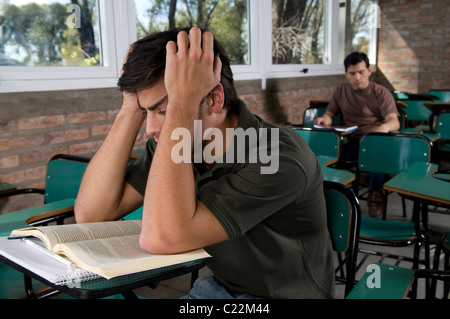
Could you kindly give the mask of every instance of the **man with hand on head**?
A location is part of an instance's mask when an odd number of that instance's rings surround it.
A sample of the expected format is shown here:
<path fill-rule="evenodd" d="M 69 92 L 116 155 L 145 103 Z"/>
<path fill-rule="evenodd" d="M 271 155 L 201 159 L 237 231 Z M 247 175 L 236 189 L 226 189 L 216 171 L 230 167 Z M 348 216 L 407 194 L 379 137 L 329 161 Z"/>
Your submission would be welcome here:
<path fill-rule="evenodd" d="M 140 241 L 142 249 L 157 254 L 172 254 L 203 248 L 212 256 L 207 263 L 214 276 L 198 278 L 188 298 L 332 298 L 334 294 L 334 271 L 331 243 L 329 239 L 321 169 L 314 155 L 304 140 L 292 130 L 271 124 L 252 114 L 238 98 L 234 86 L 230 63 L 223 49 L 214 39 L 211 33 L 193 28 L 168 31 L 152 35 L 136 42 L 130 48 L 118 85 L 123 92 L 123 104 L 106 139 L 91 161 L 84 176 L 75 208 L 76 221 L 81 223 L 119 219 L 143 205 L 143 225 Z M 242 160 L 231 161 L 218 160 L 213 162 L 198 160 L 176 162 L 173 157 L 178 140 L 173 138 L 173 133 L 180 129 L 192 135 L 191 145 L 197 144 L 195 122 L 201 122 L 202 136 L 209 128 L 224 133 L 215 135 L 223 141 L 203 139 L 200 145 L 204 151 L 213 143 L 224 146 L 215 148 L 215 158 L 224 158 L 231 152 L 239 151 L 238 143 L 227 140 L 227 133 L 234 129 L 236 140 L 239 130 L 246 132 L 267 132 L 279 138 L 269 140 L 266 146 L 268 153 L 277 156 L 277 170 L 268 174 L 262 174 L 265 163 L 260 159 L 253 161 L 254 150 L 246 144 L 243 154 L 237 154 Z M 141 158 L 129 163 L 129 155 L 146 116 L 146 133 L 151 137 Z"/>
<path fill-rule="evenodd" d="M 349 143 L 344 144 L 343 149 L 343 159 L 354 161 L 358 160 L 359 141 L 362 136 L 370 132 L 382 132 L 386 133 L 396 131 L 400 128 L 398 116 L 398 112 L 395 101 L 391 92 L 383 86 L 370 81 L 370 77 L 372 73 L 372 67 L 366 54 L 359 52 L 353 52 L 344 60 L 345 74 L 348 81 L 339 85 L 330 101 L 325 114 L 315 120 L 315 124 L 327 126 L 331 125 L 334 117 L 340 113 L 342 117 L 342 125 L 347 127 L 358 126 L 357 130 L 349 139 Z M 383 213 L 385 203 L 382 193 L 382 188 L 384 180 L 384 174 L 375 174 L 371 173 L 369 180 L 369 196 L 368 201 L 369 215 L 374 217 L 379 216 Z"/>

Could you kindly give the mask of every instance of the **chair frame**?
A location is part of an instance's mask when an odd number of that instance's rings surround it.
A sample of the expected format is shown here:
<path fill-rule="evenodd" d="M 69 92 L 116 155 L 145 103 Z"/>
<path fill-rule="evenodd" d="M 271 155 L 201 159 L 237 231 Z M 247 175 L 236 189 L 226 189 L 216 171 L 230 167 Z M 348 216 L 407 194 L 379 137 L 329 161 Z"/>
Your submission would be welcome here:
<path fill-rule="evenodd" d="M 413 268 L 418 268 L 419 264 L 422 263 L 428 268 L 430 263 L 429 250 L 429 243 L 427 239 L 422 238 L 420 229 L 415 226 L 415 236 L 411 236 L 410 238 L 404 238 L 400 240 L 395 240 L 373 237 L 362 237 L 360 234 L 360 243 L 379 246 L 403 247 L 415 244 L 414 249 L 414 253 L 412 258 L 398 255 L 382 253 L 375 251 L 361 250 L 359 251 L 366 254 L 359 263 L 358 269 L 362 264 L 369 255 L 376 255 L 381 257 L 381 260 L 387 257 L 392 258 L 397 258 L 399 262 L 401 260 L 409 261 L 413 263 Z M 432 143 L 424 136 L 417 134 L 385 133 L 369 133 L 361 140 L 360 147 L 360 156 L 354 186 L 355 193 L 359 192 L 359 183 L 361 167 L 360 158 L 361 160 L 361 151 L 365 145 L 364 143 L 364 139 L 370 136 L 375 136 L 411 139 L 421 139 L 427 146 L 427 152 L 423 154 L 426 159 L 420 159 L 429 162 L 431 158 Z M 394 174 L 398 173 L 414 162 L 412 161 L 404 161 L 394 168 L 399 170 L 398 172 L 392 171 L 385 172 L 383 173 Z M 413 216 L 420 216 L 424 209 L 427 209 L 426 205 L 420 205 L 415 202 Z M 419 255 L 422 244 L 425 244 L 425 259 L 421 261 Z M 384 191 L 384 195 L 386 202 L 385 211 L 382 218 L 386 220 L 387 198 L 389 192 Z M 364 168 L 364 171 L 370 172 L 372 168 Z M 403 206 L 404 208 L 404 201 L 407 196 L 402 196 Z M 384 223 L 384 222 L 392 224 L 392 222 L 381 220 L 379 222 Z M 374 218 L 367 217 L 370 222 Z M 364 222 L 362 222 L 360 227 L 364 227 Z M 389 161 L 387 157 L 384 156 L 387 161 L 392 162 L 396 161 Z M 401 224 L 405 222 L 397 222 Z"/>
<path fill-rule="evenodd" d="M 335 270 L 336 276 L 336 280 L 345 282 L 345 296 L 347 296 L 355 285 L 355 278 L 357 266 L 360 221 L 361 219 L 361 211 L 358 199 L 352 190 L 339 183 L 328 181 L 324 181 L 324 190 L 327 207 L 327 213 L 328 227 L 333 246 L 338 255 L 339 264 Z M 340 208 L 336 206 L 331 194 L 337 194 L 346 201 L 348 209 L 348 214 L 343 213 Z M 344 217 L 348 217 L 343 222 L 346 227 L 346 231 L 342 232 L 341 229 L 336 229 L 338 223 L 333 223 L 333 218 L 337 218 L 341 222 Z M 345 259 L 342 259 L 341 253 L 345 253 Z M 343 272 L 345 265 L 345 274 Z M 341 244 L 345 241 L 345 245 Z"/>

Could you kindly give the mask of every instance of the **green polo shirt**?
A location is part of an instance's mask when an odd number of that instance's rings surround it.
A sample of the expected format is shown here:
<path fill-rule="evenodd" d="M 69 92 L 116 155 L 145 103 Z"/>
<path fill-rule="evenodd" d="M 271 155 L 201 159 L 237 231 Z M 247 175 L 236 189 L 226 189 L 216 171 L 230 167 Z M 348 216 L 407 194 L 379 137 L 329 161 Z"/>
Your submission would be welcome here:
<path fill-rule="evenodd" d="M 241 102 L 239 110 L 239 128 L 261 132 L 265 129 L 269 132 L 264 141 L 258 140 L 258 148 L 247 147 L 245 154 L 240 154 L 239 150 L 235 149 L 232 161 L 224 159 L 207 170 L 200 164 L 193 164 L 196 186 L 197 199 L 207 207 L 223 226 L 229 237 L 227 241 L 204 248 L 213 257 L 208 260 L 208 266 L 214 274 L 217 280 L 234 293 L 244 293 L 267 298 L 334 298 L 334 270 L 331 244 L 327 228 L 326 208 L 323 192 L 323 176 L 316 158 L 305 141 L 291 129 L 271 124 L 254 115 Z M 156 142 L 150 138 L 145 154 L 138 160 L 131 162 L 128 168 L 126 180 L 139 192 L 144 195 L 151 160 L 156 148 Z M 278 159 L 277 171 L 264 175 L 262 169 L 271 165 L 258 156 L 259 147 L 266 144 L 269 157 Z M 273 130 L 277 130 L 277 140 L 271 138 Z"/>

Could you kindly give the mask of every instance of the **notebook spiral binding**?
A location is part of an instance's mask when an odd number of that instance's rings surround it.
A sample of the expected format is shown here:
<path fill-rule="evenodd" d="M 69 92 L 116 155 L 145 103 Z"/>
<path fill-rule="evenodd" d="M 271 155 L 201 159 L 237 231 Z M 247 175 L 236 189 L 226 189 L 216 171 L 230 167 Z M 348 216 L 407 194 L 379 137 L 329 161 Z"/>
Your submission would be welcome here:
<path fill-rule="evenodd" d="M 56 284 L 64 286 L 73 287 L 77 287 L 80 283 L 97 279 L 102 278 L 104 278 L 94 273 L 78 268 L 72 270 L 72 273 L 58 276 Z"/>

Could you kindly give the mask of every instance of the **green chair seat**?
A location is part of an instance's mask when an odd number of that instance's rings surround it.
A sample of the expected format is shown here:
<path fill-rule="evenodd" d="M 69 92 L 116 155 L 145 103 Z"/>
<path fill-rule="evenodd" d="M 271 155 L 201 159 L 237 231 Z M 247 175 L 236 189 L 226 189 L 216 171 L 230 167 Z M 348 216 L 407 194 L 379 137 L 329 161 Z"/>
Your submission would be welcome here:
<path fill-rule="evenodd" d="M 366 216 L 362 216 L 361 219 L 360 238 L 365 239 L 370 238 L 371 241 L 378 240 L 381 242 L 385 241 L 389 242 L 396 241 L 403 242 L 401 241 L 408 242 L 414 240 L 418 237 L 417 236 L 413 222 L 394 221 L 382 220 L 377 219 Z"/>

